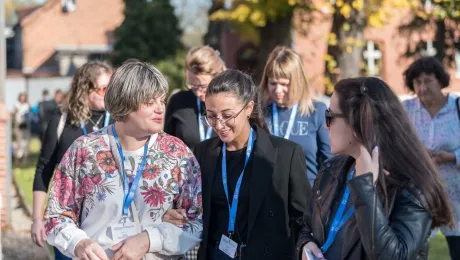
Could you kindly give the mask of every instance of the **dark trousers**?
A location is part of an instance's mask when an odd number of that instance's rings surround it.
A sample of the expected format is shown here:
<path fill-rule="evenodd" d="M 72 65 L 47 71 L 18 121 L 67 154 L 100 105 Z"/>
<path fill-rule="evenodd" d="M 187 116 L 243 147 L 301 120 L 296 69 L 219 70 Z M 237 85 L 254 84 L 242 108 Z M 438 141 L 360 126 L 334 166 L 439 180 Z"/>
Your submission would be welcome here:
<path fill-rule="evenodd" d="M 211 260 L 235 260 L 239 257 L 231 258 L 226 254 L 217 248 L 218 247 L 209 246 L 208 249 L 208 259 Z"/>
<path fill-rule="evenodd" d="M 72 259 L 68 257 L 63 254 L 55 247 L 54 246 L 55 260 L 70 260 Z"/>
<path fill-rule="evenodd" d="M 455 260 L 460 259 L 460 236 L 446 236 L 447 244 L 448 242 L 449 252 L 452 260 Z"/>

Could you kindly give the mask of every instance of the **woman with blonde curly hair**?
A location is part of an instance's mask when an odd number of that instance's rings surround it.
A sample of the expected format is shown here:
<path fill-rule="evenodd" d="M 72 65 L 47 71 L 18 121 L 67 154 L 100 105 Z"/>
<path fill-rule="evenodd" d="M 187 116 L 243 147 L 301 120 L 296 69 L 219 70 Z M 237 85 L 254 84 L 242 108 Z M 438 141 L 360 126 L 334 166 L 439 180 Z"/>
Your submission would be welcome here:
<path fill-rule="evenodd" d="M 103 127 L 111 123 L 110 116 L 105 110 L 104 98 L 112 72 L 112 67 L 105 62 L 97 61 L 92 61 L 85 64 L 78 69 L 72 81 L 70 89 L 60 108 L 61 112 L 53 116 L 44 134 L 42 142 L 42 147 L 36 169 L 33 188 L 33 210 L 32 239 L 38 246 L 43 247 L 46 238 L 43 217 L 43 209 L 49 184 L 54 172 L 56 166 L 61 160 L 63 156 L 72 143 L 79 137 L 98 130 Z M 56 259 L 69 259 L 55 249 Z"/>

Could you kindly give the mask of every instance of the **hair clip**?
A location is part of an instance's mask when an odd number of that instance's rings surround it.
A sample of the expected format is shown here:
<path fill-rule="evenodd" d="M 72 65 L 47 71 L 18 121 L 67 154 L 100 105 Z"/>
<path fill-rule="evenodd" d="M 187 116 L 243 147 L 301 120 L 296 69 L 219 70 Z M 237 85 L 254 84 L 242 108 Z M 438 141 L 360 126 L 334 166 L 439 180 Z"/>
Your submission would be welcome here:
<path fill-rule="evenodd" d="M 365 95 L 363 94 L 367 93 L 368 88 L 363 84 L 360 88 L 360 91 L 361 95 Z"/>
<path fill-rule="evenodd" d="M 220 51 L 218 50 L 214 50 L 217 55 L 220 56 Z"/>

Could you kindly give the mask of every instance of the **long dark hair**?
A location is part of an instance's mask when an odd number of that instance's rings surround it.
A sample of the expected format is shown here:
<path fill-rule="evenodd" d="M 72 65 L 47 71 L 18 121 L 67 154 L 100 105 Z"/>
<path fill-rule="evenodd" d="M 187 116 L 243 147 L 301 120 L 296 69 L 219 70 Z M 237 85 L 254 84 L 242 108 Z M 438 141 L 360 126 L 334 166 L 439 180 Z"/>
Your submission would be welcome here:
<path fill-rule="evenodd" d="M 384 201 L 386 211 L 388 215 L 388 191 L 403 187 L 407 188 L 416 195 L 416 191 L 410 188 L 409 183 L 413 183 L 423 194 L 428 205 L 427 211 L 431 213 L 433 219 L 432 227 L 448 225 L 453 225 L 453 220 L 447 197 L 438 175 L 438 171 L 417 135 L 406 111 L 398 98 L 385 82 L 377 78 L 356 78 L 342 80 L 335 85 L 335 92 L 338 96 L 340 109 L 345 116 L 345 120 L 350 124 L 357 137 L 370 153 L 375 146 L 379 146 L 379 156 L 380 172 L 378 180 L 378 189 Z M 385 176 L 382 169 L 389 171 L 391 175 Z"/>
<path fill-rule="evenodd" d="M 254 107 L 249 119 L 250 124 L 254 124 L 260 127 L 268 133 L 269 131 L 265 121 L 263 115 L 260 104 L 260 101 L 257 88 L 250 76 L 239 71 L 230 69 L 220 73 L 215 76 L 209 84 L 206 93 L 207 97 L 215 94 L 222 93 L 230 93 L 234 95 L 244 104 L 254 101 Z"/>

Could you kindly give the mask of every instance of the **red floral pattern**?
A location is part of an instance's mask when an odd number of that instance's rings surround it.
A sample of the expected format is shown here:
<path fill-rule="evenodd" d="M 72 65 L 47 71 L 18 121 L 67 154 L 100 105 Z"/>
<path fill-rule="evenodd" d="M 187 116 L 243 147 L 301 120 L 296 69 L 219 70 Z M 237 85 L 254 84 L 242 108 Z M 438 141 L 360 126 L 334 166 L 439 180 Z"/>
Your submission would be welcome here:
<path fill-rule="evenodd" d="M 180 139 L 177 138 L 172 136 L 166 135 L 162 136 L 159 136 L 158 141 L 160 148 L 167 154 L 174 157 L 182 157 L 188 154 L 187 148 Z"/>
<path fill-rule="evenodd" d="M 144 202 L 152 206 L 158 207 L 159 205 L 164 203 L 166 201 L 165 198 L 165 194 L 163 190 L 157 187 L 155 187 L 149 186 L 146 191 L 141 192 L 141 193 L 144 197 Z"/>
<path fill-rule="evenodd" d="M 152 180 L 159 176 L 161 170 L 159 166 L 154 164 L 153 165 L 149 165 L 145 166 L 144 171 L 143 169 L 142 177 L 149 180 Z"/>
<path fill-rule="evenodd" d="M 98 160 L 99 167 L 101 167 L 104 172 L 111 174 L 113 174 L 117 168 L 116 165 L 116 164 L 111 151 L 99 151 L 96 156 L 97 162 Z"/>
<path fill-rule="evenodd" d="M 108 139 L 99 133 L 99 136 L 91 134 L 80 138 L 69 148 L 55 173 L 45 215 L 47 219 L 45 228 L 49 240 L 54 245 L 59 244 L 60 247 L 66 247 L 58 237 L 54 237 L 63 229 L 78 228 L 79 216 L 86 218 L 92 218 L 95 222 L 111 208 L 105 205 L 122 204 L 123 186 L 115 159 L 108 143 L 102 141 Z M 140 216 L 142 224 L 147 226 L 152 225 L 170 208 L 185 208 L 190 220 L 201 219 L 202 213 L 201 198 L 200 169 L 192 153 L 183 142 L 176 138 L 159 132 L 154 145 L 150 146 L 146 165 L 142 173 L 142 177 L 135 195 L 140 204 L 137 208 L 142 212 L 146 212 L 145 216 Z M 191 226 L 183 228 L 189 232 L 202 231 Z M 107 218 L 103 221 L 114 221 L 116 219 Z M 135 163 L 140 163 L 140 158 L 135 158 Z M 199 225 L 199 221 L 192 225 Z M 114 218 L 120 217 L 112 214 Z"/>

